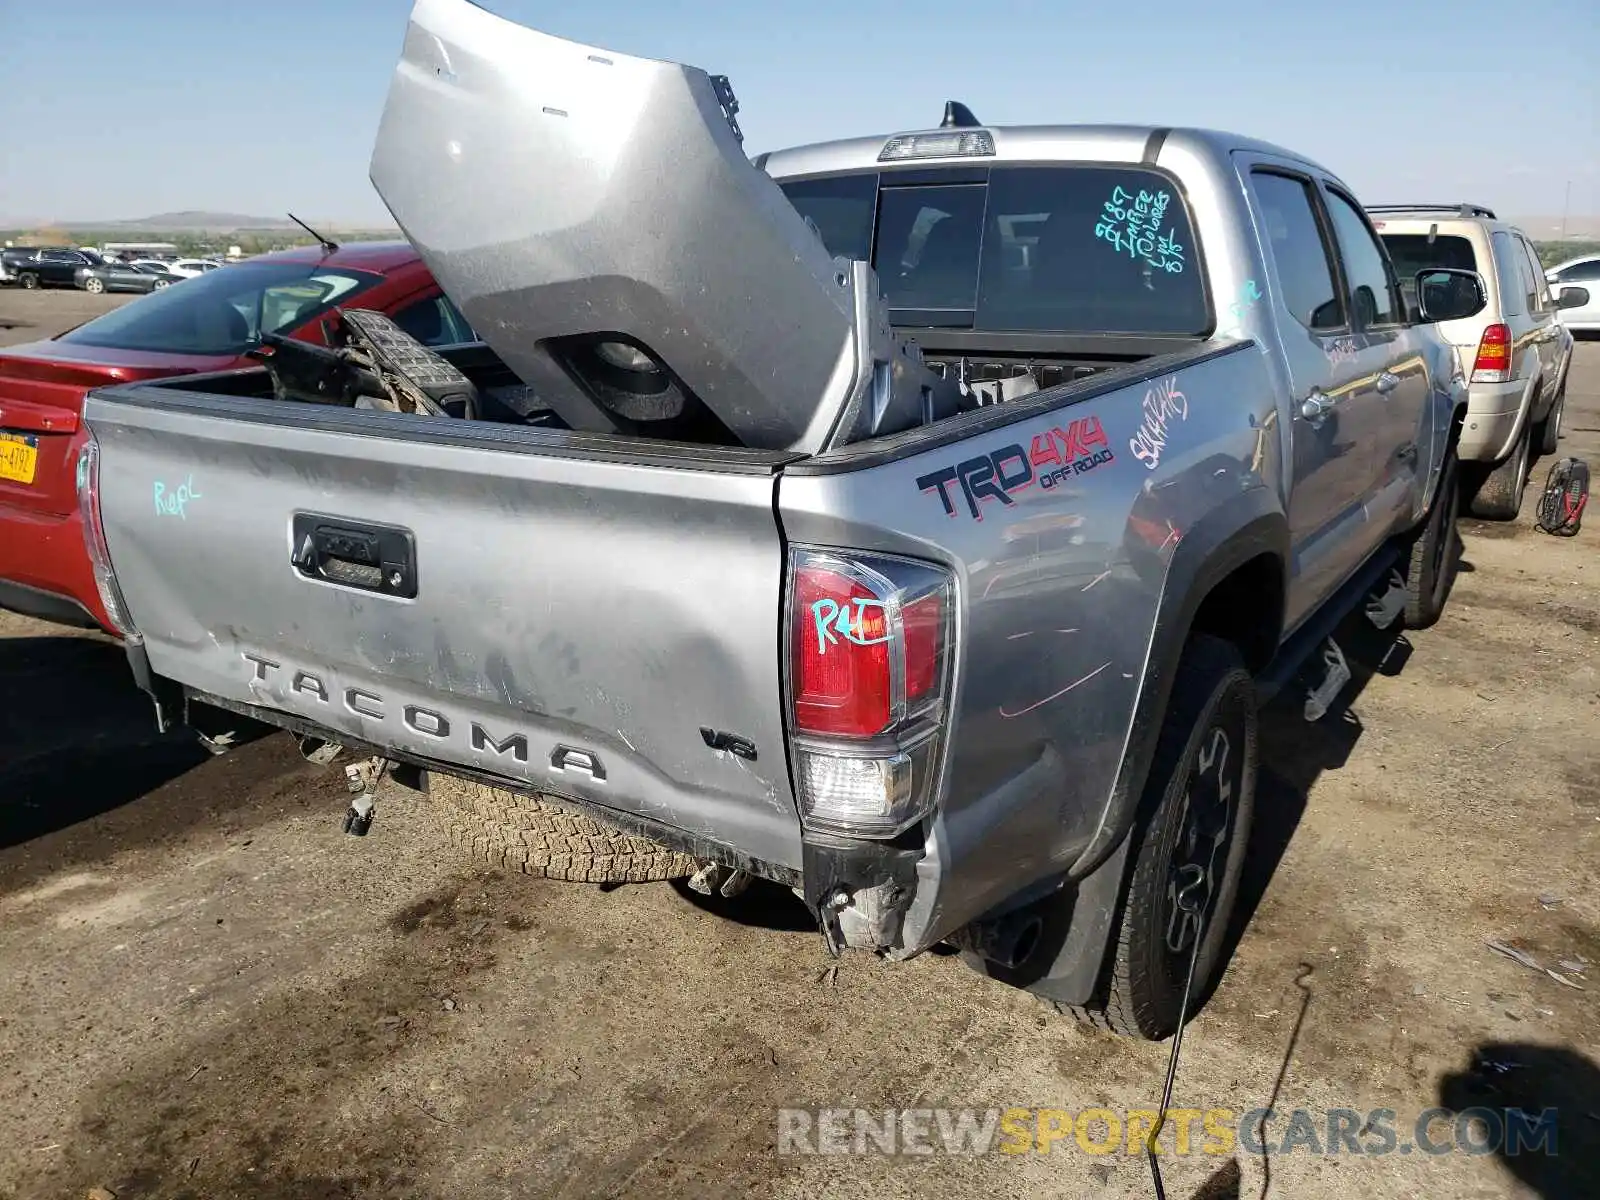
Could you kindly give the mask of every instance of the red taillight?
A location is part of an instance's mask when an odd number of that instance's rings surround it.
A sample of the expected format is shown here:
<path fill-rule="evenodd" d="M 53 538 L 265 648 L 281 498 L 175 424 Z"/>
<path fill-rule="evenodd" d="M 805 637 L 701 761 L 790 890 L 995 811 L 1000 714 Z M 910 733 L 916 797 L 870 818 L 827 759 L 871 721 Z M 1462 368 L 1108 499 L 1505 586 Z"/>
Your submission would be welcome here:
<path fill-rule="evenodd" d="M 892 682 L 890 674 L 890 644 L 882 600 L 864 584 L 837 571 L 818 566 L 801 566 L 795 574 L 792 682 L 796 731 L 818 735 L 873 736 L 888 727 L 892 713 Z"/>
<path fill-rule="evenodd" d="M 940 644 L 943 626 L 943 593 L 935 592 L 905 606 L 902 612 L 906 699 L 910 706 L 930 694 L 939 682 L 942 653 Z"/>
<path fill-rule="evenodd" d="M 859 837 L 893 837 L 924 817 L 938 799 L 950 678 L 953 578 L 945 568 L 905 559 L 797 549 L 793 551 L 789 619 L 791 757 L 801 818 L 807 827 Z"/>
<path fill-rule="evenodd" d="M 83 535 L 99 597 L 112 628 L 130 644 L 142 644 L 142 639 L 128 614 L 115 579 L 100 510 L 100 457 L 98 443 L 90 432 L 79 456 L 76 482 Z"/>
<path fill-rule="evenodd" d="M 1479 382 L 1506 382 L 1510 377 L 1511 355 L 1511 332 L 1506 324 L 1491 324 L 1485 330 L 1480 341 L 1473 369 L 1473 380 Z"/>

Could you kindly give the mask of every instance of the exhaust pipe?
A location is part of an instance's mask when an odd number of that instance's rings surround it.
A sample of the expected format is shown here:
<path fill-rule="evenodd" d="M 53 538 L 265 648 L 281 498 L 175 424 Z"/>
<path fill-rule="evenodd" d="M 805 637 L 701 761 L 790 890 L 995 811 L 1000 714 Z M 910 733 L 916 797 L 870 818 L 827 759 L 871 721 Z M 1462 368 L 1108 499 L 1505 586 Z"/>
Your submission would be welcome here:
<path fill-rule="evenodd" d="M 961 950 L 975 954 L 989 962 L 1008 969 L 1018 968 L 1025 963 L 1039 944 L 1043 925 L 1042 917 L 1030 908 L 1023 908 L 993 919 L 976 921 L 951 935 L 947 940 Z"/>

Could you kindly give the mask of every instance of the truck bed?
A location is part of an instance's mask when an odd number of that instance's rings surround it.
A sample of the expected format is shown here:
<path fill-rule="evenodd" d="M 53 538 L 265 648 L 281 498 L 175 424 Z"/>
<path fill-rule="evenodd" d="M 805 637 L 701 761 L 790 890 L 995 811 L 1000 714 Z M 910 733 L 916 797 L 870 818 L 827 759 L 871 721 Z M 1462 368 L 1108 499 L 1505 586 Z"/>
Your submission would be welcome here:
<path fill-rule="evenodd" d="M 1134 367 L 1149 358 L 1162 357 L 1204 345 L 1203 339 L 1108 336 L 1098 337 L 936 332 L 904 327 L 896 332 L 918 344 L 928 365 L 939 375 L 962 379 L 974 388 L 1027 378 L 1029 391 L 1051 389 Z M 552 429 L 569 429 L 567 422 L 523 383 L 492 348 L 482 342 L 440 348 L 438 354 L 460 370 L 487 400 L 480 421 Z M 182 376 L 155 382 L 152 386 L 171 392 L 199 392 L 271 401 L 274 394 L 272 378 L 264 367 L 220 373 Z M 979 405 L 1000 402 L 997 393 L 985 391 Z M 636 435 L 632 440 L 660 440 Z"/>

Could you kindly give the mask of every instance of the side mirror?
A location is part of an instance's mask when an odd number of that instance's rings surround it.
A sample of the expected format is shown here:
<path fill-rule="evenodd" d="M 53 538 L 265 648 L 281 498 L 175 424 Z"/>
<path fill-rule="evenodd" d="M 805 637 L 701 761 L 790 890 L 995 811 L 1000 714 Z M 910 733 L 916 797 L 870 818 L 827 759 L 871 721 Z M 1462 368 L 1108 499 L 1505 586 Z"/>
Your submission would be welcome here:
<path fill-rule="evenodd" d="M 1415 278 L 1419 321 L 1429 323 L 1464 319 L 1480 313 L 1487 305 L 1486 287 L 1479 272 L 1452 268 L 1432 268 L 1417 273 Z"/>
<path fill-rule="evenodd" d="M 1582 307 L 1590 304 L 1590 292 L 1586 288 L 1574 286 L 1561 287 L 1554 306 L 1559 310 Z"/>

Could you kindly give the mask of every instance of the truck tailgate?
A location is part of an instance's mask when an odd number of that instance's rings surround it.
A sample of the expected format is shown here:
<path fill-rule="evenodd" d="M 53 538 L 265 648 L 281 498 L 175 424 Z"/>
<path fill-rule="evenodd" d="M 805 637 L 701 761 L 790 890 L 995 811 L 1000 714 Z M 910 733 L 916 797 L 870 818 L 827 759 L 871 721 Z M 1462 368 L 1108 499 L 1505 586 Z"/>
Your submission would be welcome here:
<path fill-rule="evenodd" d="M 225 699 L 281 710 L 375 745 L 500 776 L 734 844 L 767 862 L 800 867 L 799 825 L 786 766 L 778 644 L 783 552 L 773 506 L 778 454 L 631 443 L 394 414 L 284 406 L 276 403 L 138 388 L 91 394 L 85 416 L 99 444 L 101 505 L 114 572 L 156 673 Z M 754 758 L 711 747 L 720 732 L 752 745 Z"/>

